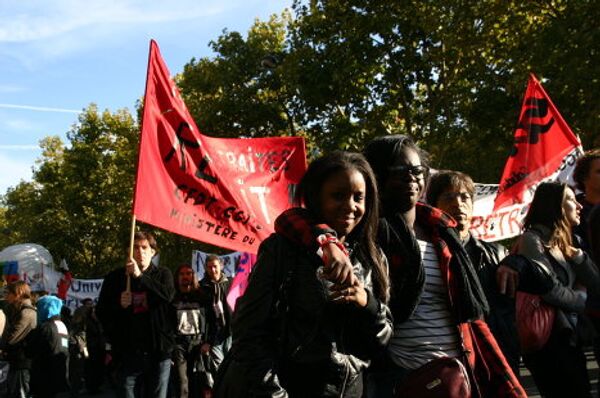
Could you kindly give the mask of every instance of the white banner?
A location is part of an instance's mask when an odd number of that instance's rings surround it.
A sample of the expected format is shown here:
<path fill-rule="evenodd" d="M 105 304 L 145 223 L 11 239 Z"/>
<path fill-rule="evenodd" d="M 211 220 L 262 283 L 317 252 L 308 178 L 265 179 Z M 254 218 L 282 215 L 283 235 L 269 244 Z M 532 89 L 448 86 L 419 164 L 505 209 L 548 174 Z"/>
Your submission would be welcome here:
<path fill-rule="evenodd" d="M 73 279 L 67 294 L 66 304 L 72 311 L 82 305 L 82 301 L 89 298 L 93 300 L 94 304 L 96 304 L 103 283 L 103 279 Z"/>
<path fill-rule="evenodd" d="M 575 185 L 573 181 L 572 176 L 576 161 L 583 153 L 582 147 L 578 147 L 569 153 L 563 160 L 560 167 L 549 177 L 540 181 L 526 191 L 523 197 L 523 203 L 513 205 L 501 208 L 497 211 L 493 212 L 494 204 L 494 200 L 498 191 L 499 184 L 476 184 L 476 193 L 474 203 L 474 212 L 471 225 L 471 232 L 477 238 L 487 241 L 496 241 L 511 238 L 521 234 L 522 221 L 526 215 L 536 189 L 541 182 L 548 181 L 558 181 L 565 182 L 571 186 Z"/>

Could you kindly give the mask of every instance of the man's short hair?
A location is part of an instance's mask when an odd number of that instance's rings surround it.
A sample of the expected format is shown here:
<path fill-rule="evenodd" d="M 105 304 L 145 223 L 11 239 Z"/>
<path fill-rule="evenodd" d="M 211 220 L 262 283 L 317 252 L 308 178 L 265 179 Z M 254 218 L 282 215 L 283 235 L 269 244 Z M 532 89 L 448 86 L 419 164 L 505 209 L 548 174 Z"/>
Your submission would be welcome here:
<path fill-rule="evenodd" d="M 576 187 L 580 190 L 585 192 L 585 186 L 584 181 L 588 178 L 590 171 L 591 165 L 594 160 L 600 159 L 600 149 L 595 149 L 586 152 L 577 160 L 575 168 L 573 174 L 573 178 L 576 183 Z"/>
<path fill-rule="evenodd" d="M 214 254 L 211 254 L 207 255 L 204 265 L 205 269 L 206 268 L 209 262 L 214 261 L 218 261 L 220 265 L 221 264 L 221 260 L 220 257 Z"/>
<path fill-rule="evenodd" d="M 441 170 L 431 176 L 429 182 L 427 189 L 426 198 L 428 203 L 435 207 L 441 194 L 450 188 L 455 188 L 457 189 L 463 187 L 473 199 L 475 194 L 475 186 L 472 178 L 468 175 L 459 171 L 445 170 Z"/>
<path fill-rule="evenodd" d="M 158 250 L 158 248 L 156 240 L 154 236 L 151 232 L 145 231 L 136 231 L 134 237 L 134 241 L 147 240 L 150 246 L 150 247 L 156 251 Z"/>

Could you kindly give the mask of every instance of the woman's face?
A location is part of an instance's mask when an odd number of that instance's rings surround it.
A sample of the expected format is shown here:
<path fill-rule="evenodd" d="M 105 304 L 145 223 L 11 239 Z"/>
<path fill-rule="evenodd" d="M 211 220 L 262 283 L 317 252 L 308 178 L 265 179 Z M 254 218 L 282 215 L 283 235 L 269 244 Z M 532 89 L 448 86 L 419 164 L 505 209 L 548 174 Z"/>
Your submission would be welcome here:
<path fill-rule="evenodd" d="M 365 211 L 366 191 L 366 183 L 363 175 L 358 170 L 340 170 L 329 177 L 322 186 L 319 198 L 320 200 L 320 210 L 324 221 L 335 230 L 340 240 L 343 241 L 361 221 Z"/>
<path fill-rule="evenodd" d="M 582 206 L 576 199 L 574 192 L 571 188 L 566 188 L 565 196 L 564 197 L 562 206 L 563 212 L 570 226 L 573 227 L 580 223 L 580 213 Z"/>
<path fill-rule="evenodd" d="M 414 208 L 424 189 L 426 168 L 421 164 L 421 160 L 417 152 L 410 148 L 404 148 L 403 150 L 390 167 L 388 171 L 388 177 L 384 184 L 382 201 L 385 208 L 394 212 L 405 212 Z"/>

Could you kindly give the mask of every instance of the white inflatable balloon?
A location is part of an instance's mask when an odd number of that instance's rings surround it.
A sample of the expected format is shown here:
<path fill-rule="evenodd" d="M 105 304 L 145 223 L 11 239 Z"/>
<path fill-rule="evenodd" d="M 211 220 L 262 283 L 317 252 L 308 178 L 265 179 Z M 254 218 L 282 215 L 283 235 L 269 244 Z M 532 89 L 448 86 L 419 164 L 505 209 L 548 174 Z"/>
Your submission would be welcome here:
<path fill-rule="evenodd" d="M 0 252 L 0 262 L 17 262 L 19 279 L 24 280 L 29 283 L 32 290 L 43 290 L 52 289 L 52 283 L 48 279 L 55 279 L 52 271 L 53 259 L 49 251 L 44 247 L 40 245 L 31 243 L 26 243 L 9 246 Z"/>

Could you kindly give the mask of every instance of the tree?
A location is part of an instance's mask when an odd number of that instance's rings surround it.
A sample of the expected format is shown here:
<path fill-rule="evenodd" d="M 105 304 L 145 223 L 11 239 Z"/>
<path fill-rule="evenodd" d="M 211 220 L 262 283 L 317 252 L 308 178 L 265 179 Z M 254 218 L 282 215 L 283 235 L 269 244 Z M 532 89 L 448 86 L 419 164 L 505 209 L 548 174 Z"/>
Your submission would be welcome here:
<path fill-rule="evenodd" d="M 257 136 L 300 132 L 320 150 L 343 149 L 359 150 L 374 136 L 393 133 L 411 134 L 432 154 L 433 167 L 458 169 L 468 172 L 481 182 L 497 182 L 510 148 L 522 98 L 530 71 L 537 73 L 567 120 L 588 146 L 598 134 L 598 82 L 592 69 L 598 63 L 598 30 L 593 28 L 599 13 L 598 1 L 566 1 L 498 2 L 490 0 L 467 3 L 447 2 L 392 2 L 381 0 L 315 0 L 308 2 L 295 0 L 293 8 L 294 17 L 273 17 L 266 23 L 256 22 L 245 41 L 239 33 L 226 31 L 211 45 L 216 55 L 188 65 L 180 77 L 183 93 L 201 129 L 210 134 Z M 265 52 L 276 54 L 277 67 L 267 74 L 258 67 L 260 58 Z M 264 102 L 266 92 L 277 101 Z"/>
<path fill-rule="evenodd" d="M 210 47 L 217 54 L 214 59 L 204 58 L 199 60 L 193 59 L 185 66 L 182 74 L 178 76 L 177 81 L 187 106 L 199 127 L 205 134 L 226 137 L 247 137 L 279 135 L 283 132 L 291 135 L 295 134 L 294 117 L 290 112 L 288 101 L 289 95 L 279 74 L 273 70 L 286 52 L 285 36 L 289 15 L 284 14 L 281 18 L 274 16 L 267 22 L 256 21 L 249 31 L 245 40 L 240 33 L 224 30 L 222 35 L 215 41 L 210 41 Z"/>
<path fill-rule="evenodd" d="M 99 277 L 116 266 L 124 264 L 130 239 L 131 205 L 138 146 L 138 128 L 131 115 L 125 110 L 99 113 L 95 105 L 91 105 L 80 114 L 77 124 L 66 134 L 70 145 L 66 146 L 58 137 L 46 137 L 40 143 L 43 155 L 37 160 L 32 181 L 21 183 L 6 192 L 0 214 L 0 226 L 11 233 L 1 240 L 5 245 L 27 242 L 35 242 L 48 248 L 57 263 L 62 258 L 66 259 L 77 277 Z M 220 251 L 206 245 L 162 231 L 157 231 L 161 248 L 161 263 L 173 265 L 190 262 L 192 250 L 199 248 L 210 251 Z M 151 226 L 139 225 L 138 229 L 154 230 Z"/>

